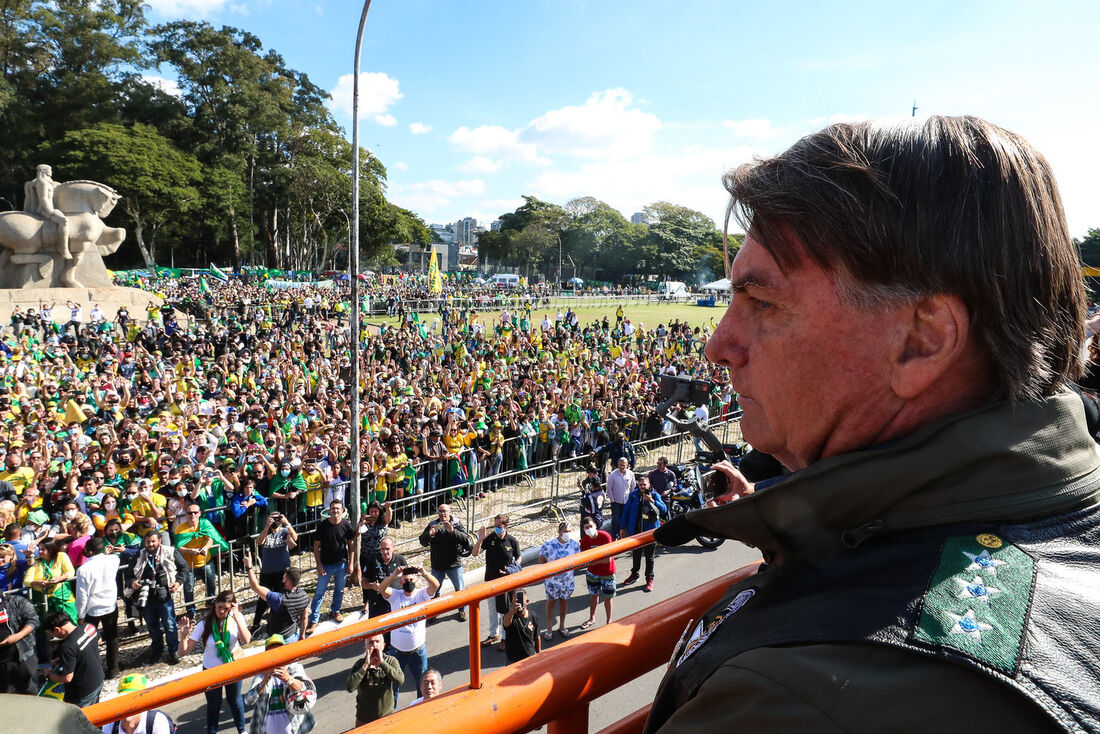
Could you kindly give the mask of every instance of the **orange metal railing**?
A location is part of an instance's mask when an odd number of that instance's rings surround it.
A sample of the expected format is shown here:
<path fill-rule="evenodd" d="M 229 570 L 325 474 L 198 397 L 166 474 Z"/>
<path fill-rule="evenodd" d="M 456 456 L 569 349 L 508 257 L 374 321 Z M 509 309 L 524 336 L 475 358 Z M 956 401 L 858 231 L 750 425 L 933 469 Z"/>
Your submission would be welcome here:
<path fill-rule="evenodd" d="M 484 676 L 480 690 L 466 688 L 453 690 L 434 700 L 410 707 L 353 731 L 357 734 L 382 734 L 388 732 L 477 732 L 481 734 L 509 734 L 523 732 L 548 724 L 548 734 L 587 732 L 589 702 L 666 663 L 685 626 L 719 599 L 729 585 L 756 572 L 756 565 L 747 566 L 677 597 L 659 603 L 613 623 L 568 640 L 539 654 Z M 603 731 L 616 734 L 641 731 L 649 707 L 633 713 Z"/>
<path fill-rule="evenodd" d="M 649 531 L 549 563 L 535 566 L 503 578 L 474 585 L 466 589 L 418 605 L 353 624 L 195 673 L 184 678 L 88 706 L 82 710 L 92 723 L 100 726 L 127 716 L 164 706 L 170 703 L 247 678 L 269 669 L 354 644 L 373 634 L 387 631 L 419 620 L 442 615 L 462 607 L 469 607 L 470 651 L 470 688 L 475 689 L 482 687 L 480 648 L 480 602 L 515 589 L 527 586 L 563 572 L 585 567 L 591 563 L 653 543 L 653 532 Z"/>

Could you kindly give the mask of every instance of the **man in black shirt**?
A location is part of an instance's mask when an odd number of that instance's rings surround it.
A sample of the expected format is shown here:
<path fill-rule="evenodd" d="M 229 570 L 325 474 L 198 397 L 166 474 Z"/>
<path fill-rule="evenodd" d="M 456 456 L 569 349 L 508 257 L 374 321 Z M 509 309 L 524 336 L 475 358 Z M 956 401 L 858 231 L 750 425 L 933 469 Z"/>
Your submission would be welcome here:
<path fill-rule="evenodd" d="M 462 564 L 462 557 L 470 555 L 471 543 L 463 525 L 453 515 L 449 505 L 441 504 L 438 508 L 438 518 L 430 521 L 418 538 L 422 546 L 430 547 L 430 567 L 432 576 L 441 583 L 446 578 L 450 578 L 456 592 L 465 588 Z M 458 613 L 459 621 L 466 621 L 467 613 L 465 608 L 461 608 Z"/>
<path fill-rule="evenodd" d="M 333 500 L 329 506 L 329 517 L 319 523 L 313 546 L 318 576 L 317 586 L 312 601 L 309 627 L 305 633 L 309 634 L 319 621 L 322 604 L 330 579 L 336 580 L 330 617 L 339 624 L 343 619 L 341 612 L 345 584 L 349 572 L 354 572 L 354 551 L 355 531 L 344 516 L 344 504 L 338 500 Z"/>
<path fill-rule="evenodd" d="M 505 614 L 503 622 L 505 633 L 505 650 L 508 663 L 514 663 L 531 656 L 541 651 L 541 639 L 537 620 L 534 615 L 529 613 L 527 595 L 525 590 L 520 589 L 515 592 L 512 608 Z"/>
<path fill-rule="evenodd" d="M 62 610 L 47 614 L 44 625 L 49 636 L 62 641 L 58 649 L 57 663 L 48 675 L 50 681 L 65 683 L 64 702 L 83 707 L 98 702 L 104 679 L 104 672 L 97 648 L 99 636 L 96 626 L 87 623 L 78 628 Z"/>
<path fill-rule="evenodd" d="M 395 541 L 387 536 L 380 541 L 378 563 L 370 572 L 375 578 L 364 578 L 362 587 L 365 602 L 364 611 L 369 617 L 375 617 L 392 611 L 389 602 L 381 593 L 381 583 L 393 573 L 396 568 L 409 566 L 406 559 L 403 555 L 395 553 Z M 400 579 L 395 579 L 392 585 L 393 589 L 400 588 Z"/>
<path fill-rule="evenodd" d="M 491 581 L 509 574 L 508 566 L 519 561 L 521 553 L 518 541 L 507 533 L 509 518 L 503 515 L 497 515 L 494 519 L 494 526 L 491 532 L 485 527 L 478 529 L 478 539 L 472 551 L 473 555 L 479 555 L 484 548 L 486 554 L 485 581 Z M 489 637 L 482 642 L 483 647 L 501 643 L 501 616 L 509 611 L 510 604 L 508 595 L 495 596 L 495 602 L 489 606 Z"/>

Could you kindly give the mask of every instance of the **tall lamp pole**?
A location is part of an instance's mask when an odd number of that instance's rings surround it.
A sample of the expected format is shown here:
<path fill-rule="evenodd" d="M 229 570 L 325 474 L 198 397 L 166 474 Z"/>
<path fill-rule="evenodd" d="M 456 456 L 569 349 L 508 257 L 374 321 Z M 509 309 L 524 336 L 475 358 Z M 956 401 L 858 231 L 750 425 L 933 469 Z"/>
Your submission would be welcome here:
<path fill-rule="evenodd" d="M 350 514 L 352 522 L 357 526 L 361 505 L 360 487 L 361 477 L 360 440 L 361 429 L 360 410 L 361 393 L 360 358 L 361 320 L 359 290 L 359 241 L 360 201 L 359 90 L 361 53 L 365 24 L 372 0 L 365 0 L 359 22 L 354 56 L 352 133 L 353 153 L 352 205 L 353 211 L 348 263 L 350 280 L 351 312 L 351 401 L 350 477 L 352 503 Z M 356 533 L 356 552 L 358 553 L 359 537 Z"/>

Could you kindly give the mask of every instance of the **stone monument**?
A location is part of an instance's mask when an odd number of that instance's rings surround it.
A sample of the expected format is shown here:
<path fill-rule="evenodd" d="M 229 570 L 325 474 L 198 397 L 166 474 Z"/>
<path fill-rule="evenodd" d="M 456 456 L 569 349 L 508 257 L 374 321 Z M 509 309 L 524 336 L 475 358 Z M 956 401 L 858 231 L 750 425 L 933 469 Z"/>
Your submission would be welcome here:
<path fill-rule="evenodd" d="M 121 305 L 144 308 L 149 302 L 162 300 L 139 289 L 116 287 L 103 262 L 103 257 L 115 253 L 126 238 L 126 230 L 107 226 L 104 221 L 121 197 L 112 187 L 92 181 L 80 180 L 58 183 L 53 180 L 51 166 L 38 165 L 34 179 L 25 184 L 24 210 L 0 213 L 0 318 L 7 318 L 15 304 L 37 307 L 41 301 L 74 301 L 90 304 L 97 303 L 104 309 Z"/>

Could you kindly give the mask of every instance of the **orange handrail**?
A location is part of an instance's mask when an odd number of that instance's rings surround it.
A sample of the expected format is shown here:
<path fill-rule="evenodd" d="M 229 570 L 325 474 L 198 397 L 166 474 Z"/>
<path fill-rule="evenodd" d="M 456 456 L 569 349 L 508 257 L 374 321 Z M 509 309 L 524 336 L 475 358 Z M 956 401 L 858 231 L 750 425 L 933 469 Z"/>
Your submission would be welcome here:
<path fill-rule="evenodd" d="M 482 690 L 457 689 L 431 701 L 408 708 L 352 731 L 356 734 L 381 734 L 387 732 L 449 731 L 485 734 L 512 734 L 551 724 L 551 731 L 587 731 L 576 727 L 557 728 L 553 723 L 564 718 L 574 722 L 587 717 L 587 703 L 665 663 L 686 625 L 719 600 L 730 584 L 756 573 L 757 564 L 749 565 L 671 599 L 659 603 L 613 623 L 568 640 L 537 655 L 484 676 Z M 644 719 L 638 711 L 613 726 L 612 731 L 637 731 Z"/>
<path fill-rule="evenodd" d="M 162 707 L 170 703 L 250 677 L 264 671 L 356 643 L 369 636 L 452 611 L 465 606 L 470 606 L 471 682 L 476 689 L 480 674 L 479 618 L 478 604 L 482 601 L 561 573 L 585 567 L 591 563 L 653 543 L 653 531 L 648 531 L 552 562 L 531 567 L 512 575 L 479 584 L 430 601 L 353 624 L 195 673 L 186 677 L 85 707 L 83 711 L 92 723 L 98 726 L 141 712 Z"/>

